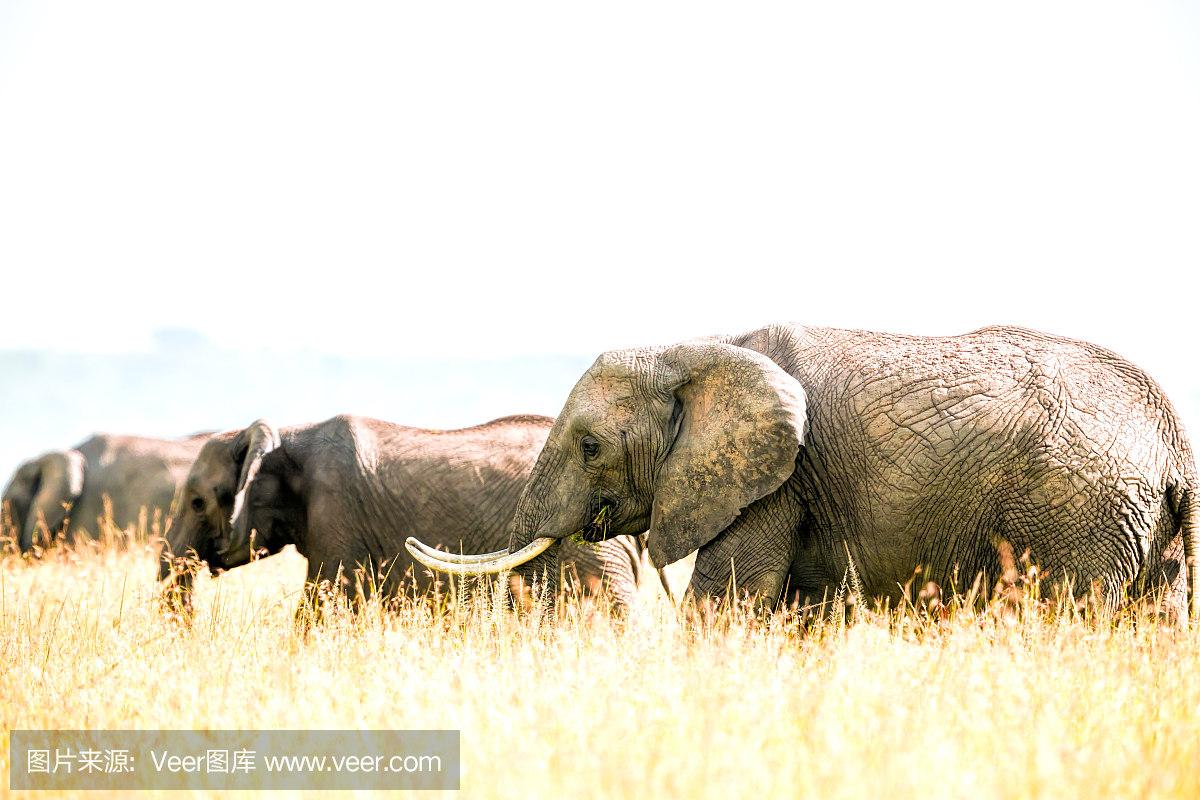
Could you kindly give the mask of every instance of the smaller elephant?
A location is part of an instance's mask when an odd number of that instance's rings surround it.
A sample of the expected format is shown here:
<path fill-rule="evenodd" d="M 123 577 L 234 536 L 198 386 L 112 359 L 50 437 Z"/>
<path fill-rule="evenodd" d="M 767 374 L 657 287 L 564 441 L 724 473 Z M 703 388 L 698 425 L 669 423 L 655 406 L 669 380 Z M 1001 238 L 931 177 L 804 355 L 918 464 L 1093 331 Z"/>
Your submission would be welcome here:
<path fill-rule="evenodd" d="M 137 524 L 143 509 L 150 513 L 159 508 L 164 518 L 169 517 L 174 497 L 194 459 L 212 433 L 206 432 L 175 440 L 98 433 L 73 449 L 47 453 L 20 466 L 4 491 L 3 502 L 7 523 L 14 528 L 21 552 L 29 551 L 40 534 L 50 538 L 62 532 L 72 542 L 80 531 L 97 535 L 106 516 L 105 499 L 111 504 L 111 522 L 121 529 Z"/>
<path fill-rule="evenodd" d="M 499 549 L 507 544 L 516 504 L 554 420 L 538 416 L 509 416 L 475 427 L 447 431 L 419 429 L 362 417 L 343 415 L 321 422 L 277 429 L 262 419 L 245 428 L 214 435 L 204 446 L 189 472 L 167 535 L 160 573 L 166 591 L 179 591 L 178 601 L 188 608 L 193 574 L 179 559 L 189 556 L 204 562 L 215 572 L 244 565 L 256 554 L 274 554 L 290 543 L 308 560 L 307 586 L 341 577 L 341 590 L 352 589 L 356 571 L 362 570 L 364 593 L 423 594 L 433 589 L 434 574 L 415 563 L 403 546 L 407 537 L 416 536 L 451 553 Z M 645 544 L 640 538 L 627 536 L 592 547 L 566 547 L 559 567 L 586 593 L 609 593 L 617 610 L 636 603 L 638 583 L 645 575 Z"/>

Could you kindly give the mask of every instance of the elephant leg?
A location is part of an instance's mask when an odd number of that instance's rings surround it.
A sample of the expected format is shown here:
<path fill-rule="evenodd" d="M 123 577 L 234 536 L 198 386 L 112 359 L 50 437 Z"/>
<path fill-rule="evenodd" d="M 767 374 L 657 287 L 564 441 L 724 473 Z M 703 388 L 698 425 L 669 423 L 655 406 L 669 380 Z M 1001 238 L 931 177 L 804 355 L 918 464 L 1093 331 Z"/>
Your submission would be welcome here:
<path fill-rule="evenodd" d="M 785 588 L 793 559 L 796 536 L 803 517 L 804 507 L 790 481 L 776 492 L 757 501 L 744 509 L 731 525 L 698 551 L 687 595 L 697 602 L 722 601 L 731 596 L 752 600 L 759 608 L 772 608 L 778 603 Z"/>
<path fill-rule="evenodd" d="M 790 565 L 784 600 L 790 607 L 827 612 L 832 611 L 831 602 L 836 596 L 844 578 L 844 572 L 836 574 L 827 567 L 827 559 L 820 542 L 815 536 L 805 536 L 801 531 Z"/>

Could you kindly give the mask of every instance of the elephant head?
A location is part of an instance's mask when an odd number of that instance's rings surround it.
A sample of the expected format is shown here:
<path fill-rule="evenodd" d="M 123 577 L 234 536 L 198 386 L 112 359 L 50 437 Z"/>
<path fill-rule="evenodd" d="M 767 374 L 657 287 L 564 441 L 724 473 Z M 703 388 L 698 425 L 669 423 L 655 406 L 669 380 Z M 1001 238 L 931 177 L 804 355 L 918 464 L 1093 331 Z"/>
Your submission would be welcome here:
<path fill-rule="evenodd" d="M 25 553 L 32 548 L 39 532 L 44 527 L 45 535 L 52 536 L 62 530 L 70 508 L 81 497 L 86 470 L 86 459 L 77 449 L 49 453 L 21 465 L 3 494 L 3 505 L 7 510 L 9 521 L 16 531 L 20 550 Z"/>
<path fill-rule="evenodd" d="M 159 580 L 177 582 L 185 606 L 190 600 L 191 570 L 180 565 L 185 558 L 205 561 L 213 571 L 232 568 L 252 559 L 250 507 L 247 501 L 248 492 L 260 470 L 265 456 L 280 446 L 279 435 L 269 421 L 259 420 L 246 429 L 215 435 L 204 445 L 193 464 L 181 489 L 168 531 L 160 565 Z M 257 548 L 263 542 L 260 538 L 253 546 Z"/>
<path fill-rule="evenodd" d="M 805 393 L 800 384 L 765 355 L 711 338 L 694 340 L 670 347 L 617 351 L 602 355 L 575 386 L 552 429 L 518 503 L 508 552 L 488 561 L 435 554 L 410 539 L 410 552 L 429 566 L 456 574 L 477 574 L 520 565 L 543 567 L 534 557 L 562 539 L 580 532 L 591 541 L 648 530 L 647 545 L 654 565 L 661 568 L 712 542 L 749 505 L 779 489 L 793 473 L 806 431 Z"/>

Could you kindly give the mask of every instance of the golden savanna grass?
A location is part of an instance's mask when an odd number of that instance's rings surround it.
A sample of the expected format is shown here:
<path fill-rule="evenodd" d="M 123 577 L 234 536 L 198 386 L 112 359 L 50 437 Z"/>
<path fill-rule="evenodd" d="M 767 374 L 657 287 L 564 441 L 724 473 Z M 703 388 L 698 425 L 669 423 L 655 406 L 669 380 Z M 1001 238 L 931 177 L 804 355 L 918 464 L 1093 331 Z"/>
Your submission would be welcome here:
<path fill-rule="evenodd" d="M 51 548 L 39 561 L 8 554 L 0 562 L 0 755 L 6 792 L 9 730 L 31 728 L 239 729 L 304 728 L 460 729 L 462 738 L 462 798 L 696 797 L 701 798 L 987 798 L 1200 797 L 1200 635 L 1179 631 L 1135 610 L 1114 614 L 1036 603 L 1036 593 L 962 607 L 862 613 L 853 621 L 802 622 L 787 613 L 762 618 L 734 609 L 704 623 L 689 622 L 649 593 L 646 609 L 623 622 L 568 602 L 556 621 L 506 613 L 484 592 L 437 612 L 427 603 L 406 603 L 390 610 L 370 601 L 357 616 L 336 605 L 306 638 L 292 624 L 304 562 L 293 550 L 199 583 L 196 615 L 190 626 L 161 613 L 155 594 L 156 550 L 148 546 L 106 547 Z"/>

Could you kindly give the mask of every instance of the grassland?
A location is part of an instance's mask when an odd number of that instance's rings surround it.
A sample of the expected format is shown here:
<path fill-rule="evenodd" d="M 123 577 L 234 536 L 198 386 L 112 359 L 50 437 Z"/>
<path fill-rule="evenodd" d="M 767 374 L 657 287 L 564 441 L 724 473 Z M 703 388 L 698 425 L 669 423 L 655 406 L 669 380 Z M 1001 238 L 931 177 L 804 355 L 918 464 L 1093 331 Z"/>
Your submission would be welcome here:
<path fill-rule="evenodd" d="M 800 625 L 793 615 L 757 619 L 735 610 L 710 623 L 688 622 L 653 594 L 643 611 L 624 622 L 575 604 L 565 604 L 556 624 L 502 612 L 481 594 L 454 613 L 434 613 L 426 603 L 388 610 L 372 602 L 357 616 L 336 607 L 306 639 L 292 625 L 304 561 L 292 551 L 199 583 L 197 615 L 189 626 L 160 612 L 154 591 L 155 557 L 151 547 L 53 549 L 39 562 L 8 554 L 0 562 L 0 752 L 7 791 L 8 731 L 23 728 L 451 728 L 462 730 L 462 798 L 651 797 L 986 798 L 1200 797 L 1200 635 L 1171 628 L 1134 610 L 1115 615 L 1035 603 L 1033 595 L 964 608 L 859 614 L 856 621 Z"/>

